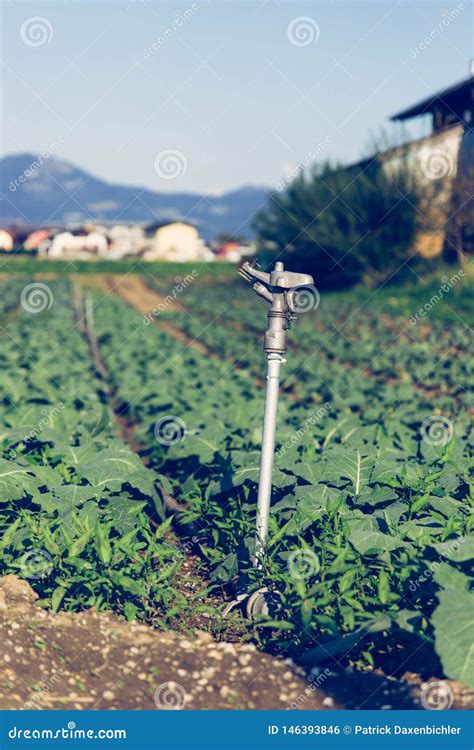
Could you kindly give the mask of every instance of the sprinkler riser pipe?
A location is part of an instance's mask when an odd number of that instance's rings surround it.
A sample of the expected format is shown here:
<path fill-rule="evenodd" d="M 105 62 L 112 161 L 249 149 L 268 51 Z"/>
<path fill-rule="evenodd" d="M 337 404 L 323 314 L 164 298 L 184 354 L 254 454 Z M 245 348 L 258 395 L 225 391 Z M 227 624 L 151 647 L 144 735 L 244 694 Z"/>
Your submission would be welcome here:
<path fill-rule="evenodd" d="M 272 482 L 272 473 L 274 456 L 276 424 L 281 363 L 285 361 L 281 353 L 269 353 L 267 357 L 268 367 L 265 400 L 260 471 L 258 495 L 256 535 L 256 559 L 261 558 L 268 538 L 268 524 L 271 498 Z"/>
<path fill-rule="evenodd" d="M 286 271 L 283 262 L 277 261 L 271 274 L 261 271 L 244 262 L 238 271 L 240 276 L 251 285 L 256 294 L 271 304 L 268 314 L 268 326 L 265 335 L 263 348 L 267 355 L 268 371 L 266 388 L 259 484 L 256 532 L 256 544 L 254 562 L 257 566 L 261 566 L 264 559 L 268 535 L 268 524 L 271 498 L 272 480 L 280 370 L 287 347 L 287 332 L 298 311 L 297 299 L 295 302 L 295 291 L 304 287 L 313 285 L 314 281 L 311 275 Z"/>

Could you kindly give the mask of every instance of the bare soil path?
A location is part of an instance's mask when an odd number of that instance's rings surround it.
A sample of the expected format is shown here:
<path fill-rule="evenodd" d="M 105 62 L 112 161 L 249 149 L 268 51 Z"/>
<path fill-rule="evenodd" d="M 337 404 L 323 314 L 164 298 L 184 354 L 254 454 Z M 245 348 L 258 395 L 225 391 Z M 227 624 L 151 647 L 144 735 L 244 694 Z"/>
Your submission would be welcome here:
<path fill-rule="evenodd" d="M 166 309 L 168 312 L 174 310 L 182 312 L 184 308 L 175 300 L 169 301 L 149 286 L 140 275 L 131 275 L 126 277 L 104 276 L 104 282 L 106 287 L 141 314 L 148 317 L 149 321 L 158 322 L 159 310 Z M 200 342 L 188 336 L 178 327 L 169 322 L 161 319 L 159 323 L 161 329 L 169 333 L 179 340 L 203 354 L 214 357 L 217 355 Z"/>
<path fill-rule="evenodd" d="M 127 622 L 111 614 L 90 610 L 81 614 L 47 612 L 37 606 L 37 596 L 27 582 L 13 575 L 0 577 L 0 709 L 267 709 L 328 710 L 340 708 L 389 709 L 397 708 L 422 709 L 420 685 L 385 679 L 381 675 L 347 671 L 337 674 L 322 669 L 309 677 L 291 661 L 259 652 L 252 644 L 217 642 L 206 632 L 197 629 L 190 636 L 158 631 L 144 625 Z M 442 681 L 453 691 L 452 709 L 473 708 L 473 696 L 461 683 Z"/>
<path fill-rule="evenodd" d="M 250 644 L 216 643 L 208 633 L 196 630 L 190 637 L 155 630 L 144 625 L 126 622 L 114 616 L 90 610 L 82 614 L 50 613 L 36 606 L 37 596 L 27 582 L 11 575 L 0 578 L 0 638 L 3 646 L 0 658 L 0 709 L 7 709 L 161 709 L 173 708 L 204 709 L 288 708 L 309 686 L 301 671 L 283 660 L 260 653 Z M 311 690 L 311 705 L 305 704 L 305 708 L 323 708 L 324 692 Z"/>

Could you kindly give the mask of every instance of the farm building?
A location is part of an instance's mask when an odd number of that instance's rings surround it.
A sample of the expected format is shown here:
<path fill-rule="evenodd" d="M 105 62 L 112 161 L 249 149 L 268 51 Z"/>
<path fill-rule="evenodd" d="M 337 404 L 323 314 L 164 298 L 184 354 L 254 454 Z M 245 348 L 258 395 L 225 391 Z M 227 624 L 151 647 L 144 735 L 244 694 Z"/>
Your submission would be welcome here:
<path fill-rule="evenodd" d="M 238 242 L 232 241 L 228 241 L 221 244 L 218 248 L 215 253 L 216 258 L 222 260 L 226 260 L 230 262 L 239 262 L 241 259 L 240 246 Z"/>
<path fill-rule="evenodd" d="M 58 234 L 54 237 L 47 251 L 48 258 L 86 258 L 97 255 L 102 257 L 107 254 L 108 242 L 107 238 L 103 233 L 95 231 L 87 233 L 74 234 L 67 231 Z"/>
<path fill-rule="evenodd" d="M 140 225 L 116 225 L 109 228 L 108 235 L 111 242 L 107 256 L 109 259 L 121 259 L 128 256 L 136 256 L 142 251 L 145 241 L 144 231 Z"/>
<path fill-rule="evenodd" d="M 14 237 L 12 233 L 8 230 L 4 228 L 0 228 L 0 250 L 9 252 L 13 250 L 14 244 Z"/>
<path fill-rule="evenodd" d="M 215 251 L 215 258 L 218 260 L 234 263 L 238 263 L 245 257 L 250 257 L 255 255 L 256 248 L 254 244 L 243 244 L 240 242 L 228 240 L 218 246 Z"/>
<path fill-rule="evenodd" d="M 144 260 L 148 261 L 161 260 L 176 261 L 180 262 L 201 260 L 203 246 L 196 227 L 185 221 L 167 223 L 156 223 L 148 226 L 145 231 L 147 249 L 144 255 Z"/>
<path fill-rule="evenodd" d="M 404 122 L 414 118 L 429 117 L 430 133 L 422 138 L 385 151 L 379 156 L 387 168 L 394 168 L 402 158 L 410 165 L 423 191 L 424 197 L 420 209 L 425 219 L 425 227 L 418 235 L 415 249 L 427 258 L 439 255 L 446 247 L 447 242 L 460 252 L 472 251 L 473 215 L 472 198 L 474 179 L 474 133 L 472 127 L 474 116 L 474 68 L 470 77 L 433 95 L 391 116 L 392 122 Z M 463 207 L 462 212 L 456 211 L 456 203 Z"/>
<path fill-rule="evenodd" d="M 26 239 L 23 246 L 24 246 L 25 250 L 37 250 L 45 243 L 50 239 L 51 233 L 49 229 L 37 229 L 29 234 Z"/>

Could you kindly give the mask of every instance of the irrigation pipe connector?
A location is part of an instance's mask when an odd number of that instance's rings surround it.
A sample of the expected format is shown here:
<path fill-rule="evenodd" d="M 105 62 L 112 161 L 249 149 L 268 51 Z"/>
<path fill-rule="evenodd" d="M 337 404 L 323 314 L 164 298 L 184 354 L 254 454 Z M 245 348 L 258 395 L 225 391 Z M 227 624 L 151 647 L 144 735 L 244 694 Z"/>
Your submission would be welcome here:
<path fill-rule="evenodd" d="M 267 358 L 267 375 L 257 509 L 254 565 L 261 566 L 265 557 L 268 538 L 268 526 L 271 498 L 272 480 L 280 374 L 281 366 L 285 361 L 284 356 L 287 349 L 287 332 L 299 313 L 306 312 L 317 307 L 319 300 L 319 294 L 315 288 L 313 279 L 311 275 L 285 271 L 283 262 L 276 262 L 272 273 L 267 273 L 257 270 L 246 261 L 239 269 L 239 273 L 252 287 L 257 294 L 271 304 L 268 313 L 268 325 L 265 335 L 263 348 Z M 247 613 L 251 601 L 253 613 L 264 611 L 264 595 L 261 596 L 261 605 L 257 606 L 254 591 L 247 604 Z M 242 604 L 248 597 L 243 593 L 228 607 L 228 611 Z"/>

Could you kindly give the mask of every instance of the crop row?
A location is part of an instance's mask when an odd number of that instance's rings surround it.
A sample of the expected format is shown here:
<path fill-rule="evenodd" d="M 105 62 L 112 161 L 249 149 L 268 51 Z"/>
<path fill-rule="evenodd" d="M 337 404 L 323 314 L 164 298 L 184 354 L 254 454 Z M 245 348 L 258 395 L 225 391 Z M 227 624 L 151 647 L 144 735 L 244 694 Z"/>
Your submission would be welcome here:
<path fill-rule="evenodd" d="M 145 325 L 140 317 L 117 299 L 102 299 L 95 310 L 98 341 L 122 408 L 138 426 L 138 434 L 157 470 L 170 479 L 174 493 L 187 506 L 189 518 L 206 532 L 200 550 L 210 563 L 214 582 L 270 589 L 272 602 L 272 621 L 259 631 L 259 637 L 297 654 L 321 644 L 332 653 L 350 651 L 351 659 L 374 663 L 380 651 L 405 642 L 401 662 L 423 646 L 436 650 L 446 674 L 473 683 L 468 622 L 473 600 L 468 565 L 474 554 L 471 532 L 473 497 L 469 484 L 472 440 L 467 412 L 452 403 L 449 416 L 434 412 L 432 399 L 406 384 L 392 384 L 355 373 L 340 362 L 348 350 L 327 330 L 323 332 L 333 344 L 331 371 L 315 357 L 304 360 L 305 376 L 297 375 L 302 404 L 283 398 L 280 407 L 269 552 L 265 566 L 256 570 L 251 563 L 263 393 L 246 371 L 237 370 L 231 361 L 208 357 L 176 340 L 157 326 Z M 354 334 L 369 347 L 387 333 L 378 330 L 377 312 L 368 310 L 366 324 L 360 320 Z M 416 363 L 421 351 L 407 340 L 396 345 L 405 365 Z M 263 354 L 255 349 L 249 368 L 263 367 Z M 236 305 L 237 324 L 247 327 L 247 312 Z M 438 382 L 450 382 L 449 368 L 437 368 Z M 435 402 L 441 408 L 451 401 L 440 396 Z M 241 335 L 236 328 L 225 327 L 226 340 L 232 330 Z M 463 383 L 465 369 L 455 373 Z"/>
<path fill-rule="evenodd" d="M 448 323 L 438 316 L 415 319 L 412 315 L 400 314 L 397 304 L 403 301 L 387 295 L 384 311 L 353 295 L 322 294 L 317 308 L 302 314 L 290 335 L 290 356 L 283 382 L 288 388 L 301 381 L 317 385 L 325 401 L 333 390 L 343 395 L 339 382 L 342 368 L 350 369 L 350 377 L 360 383 L 374 381 L 396 387 L 387 389 L 394 399 L 417 388 L 428 400 L 435 394 L 440 400 L 436 402 L 442 408 L 453 408 L 453 397 L 465 409 L 473 405 L 472 396 L 466 386 L 474 375 L 472 358 L 468 356 L 471 333 L 468 323 L 470 319 L 463 306 L 455 300 L 449 308 L 458 319 Z M 198 279 L 184 288 L 179 298 L 187 310 L 180 312 L 164 309 L 160 315 L 212 350 L 232 359 L 257 374 L 262 368 L 260 344 L 266 324 L 266 304 L 257 300 L 247 288 L 229 283 L 222 285 L 210 296 Z M 418 299 L 409 301 L 413 312 L 422 307 L 429 294 L 421 288 Z M 240 300 L 239 305 L 233 304 L 236 297 Z M 248 304 L 242 305 L 244 294 Z M 456 315 L 456 303 L 460 314 Z"/>
<path fill-rule="evenodd" d="M 156 511 L 155 476 L 119 437 L 104 395 L 103 385 L 93 368 L 87 345 L 74 323 L 68 284 L 54 283 L 47 287 L 50 296 L 44 310 L 29 312 L 20 305 L 18 317 L 9 323 L 2 340 L 0 394 L 0 428 L 2 452 L 0 459 L 0 523 L 1 573 L 14 572 L 27 579 L 40 595 L 43 606 L 72 609 L 94 606 L 100 609 L 113 609 L 131 619 L 139 614 L 150 619 L 166 620 L 184 603 L 172 584 L 174 571 L 180 568 L 182 553 L 163 539 L 163 529 Z M 6 298 L 19 300 L 20 285 L 5 285 Z"/>

